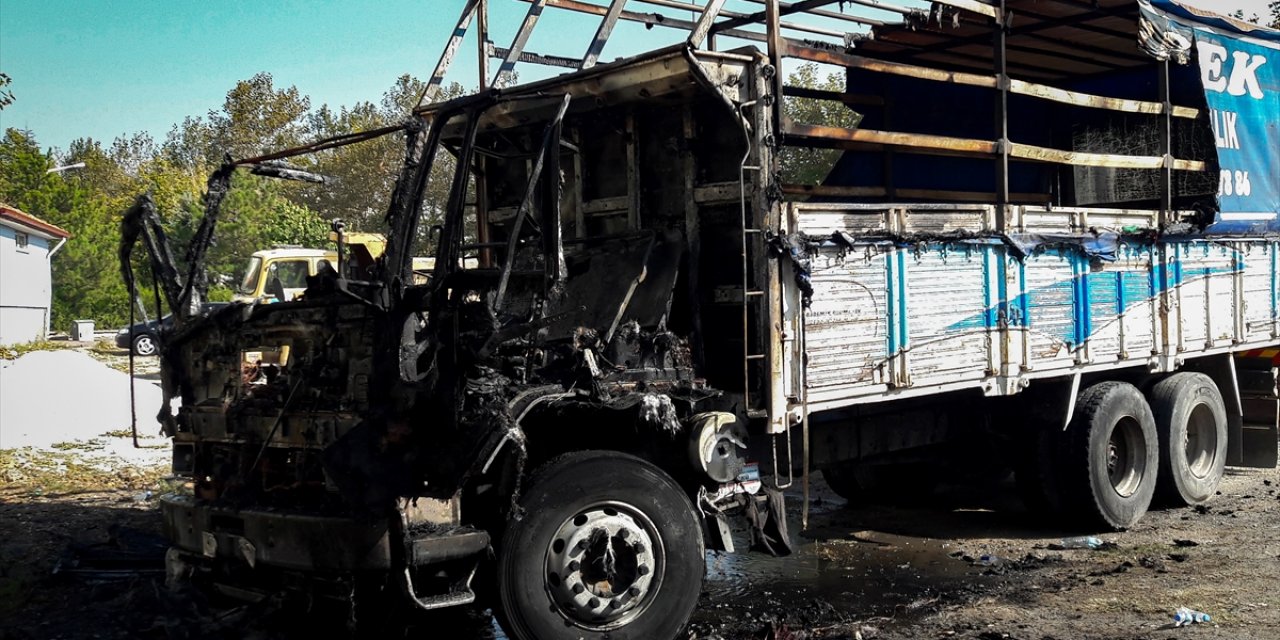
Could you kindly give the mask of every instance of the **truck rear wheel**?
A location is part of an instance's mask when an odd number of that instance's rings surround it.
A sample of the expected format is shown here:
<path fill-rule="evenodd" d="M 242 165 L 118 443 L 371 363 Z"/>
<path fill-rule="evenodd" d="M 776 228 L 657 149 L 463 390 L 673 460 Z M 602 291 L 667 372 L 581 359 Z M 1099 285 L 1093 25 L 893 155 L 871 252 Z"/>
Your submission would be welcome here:
<path fill-rule="evenodd" d="M 1141 392 L 1128 383 L 1109 381 L 1093 385 L 1080 394 L 1072 421 L 1065 435 L 1058 492 L 1067 508 L 1079 517 L 1116 529 L 1131 527 L 1147 512 L 1155 489 L 1158 463 L 1157 433 L 1152 412 Z"/>
<path fill-rule="evenodd" d="M 702 529 L 693 506 L 679 485 L 660 469 L 641 459 L 616 452 L 592 451 L 568 453 L 543 466 L 531 479 L 520 503 L 523 516 L 509 522 L 498 556 L 499 619 L 511 637 L 520 640 L 638 638 L 663 640 L 675 638 L 693 611 L 701 591 L 705 568 Z"/>
<path fill-rule="evenodd" d="M 1202 373 L 1182 372 L 1168 377 L 1155 384 L 1150 391 L 1151 406 L 1157 426 L 1160 457 L 1156 499 L 1160 504 L 1174 506 L 1200 504 L 1213 497 L 1224 473 L 1227 442 L 1227 422 L 1225 405 L 1217 386 L 1212 379 Z"/>

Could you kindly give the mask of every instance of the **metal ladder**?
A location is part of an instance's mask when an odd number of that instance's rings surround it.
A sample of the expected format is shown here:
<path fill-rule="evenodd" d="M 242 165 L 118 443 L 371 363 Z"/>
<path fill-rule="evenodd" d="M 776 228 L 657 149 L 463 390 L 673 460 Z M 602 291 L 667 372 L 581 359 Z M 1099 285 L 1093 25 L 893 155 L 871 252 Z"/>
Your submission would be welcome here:
<path fill-rule="evenodd" d="M 755 149 L 749 133 L 746 137 L 746 148 L 739 170 L 741 243 L 740 251 L 742 296 L 741 307 L 743 356 L 743 404 L 749 419 L 768 417 L 767 409 L 754 409 L 751 398 L 751 367 L 753 363 L 766 363 L 767 353 L 753 353 L 750 335 L 750 315 L 751 305 L 760 303 L 766 300 L 764 289 L 751 289 L 752 257 L 752 240 L 759 240 L 762 246 L 765 240 L 764 229 L 754 227 L 756 215 L 749 215 L 746 187 L 746 177 L 748 170 L 762 174 L 763 168 L 757 159 L 757 164 L 748 164 Z M 775 434 L 771 443 L 774 478 L 774 487 L 779 490 L 788 488 L 794 484 L 794 464 L 791 440 L 791 429 L 790 420 L 784 420 L 785 430 L 780 434 Z M 778 463 L 778 436 L 786 440 L 786 482 L 781 482 L 782 475 Z M 743 110 L 758 105 L 758 99 L 737 104 L 738 115 L 743 122 L 748 122 Z M 762 371 L 762 375 L 767 375 L 768 371 Z"/>

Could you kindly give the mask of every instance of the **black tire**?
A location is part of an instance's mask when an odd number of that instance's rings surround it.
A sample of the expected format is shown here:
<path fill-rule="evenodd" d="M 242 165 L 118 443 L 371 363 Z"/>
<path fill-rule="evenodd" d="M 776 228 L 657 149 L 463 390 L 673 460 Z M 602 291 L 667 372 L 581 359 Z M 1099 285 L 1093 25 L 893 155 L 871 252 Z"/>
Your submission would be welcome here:
<path fill-rule="evenodd" d="M 1077 517 L 1072 523 L 1086 522 L 1119 530 L 1130 527 L 1139 521 L 1149 508 L 1156 484 L 1158 463 L 1158 442 L 1153 414 L 1141 392 L 1128 383 L 1109 381 L 1093 385 L 1080 394 L 1071 423 L 1065 435 L 1058 475 L 1058 492 L 1069 515 Z"/>
<path fill-rule="evenodd" d="M 1225 405 L 1219 389 L 1212 379 L 1202 373 L 1182 372 L 1163 379 L 1151 388 L 1149 395 L 1159 440 L 1159 471 L 1156 492 L 1156 503 L 1167 506 L 1193 505 L 1203 503 L 1214 495 L 1223 476 L 1227 451 L 1227 419 Z"/>
<path fill-rule="evenodd" d="M 133 338 L 132 345 L 133 353 L 137 356 L 141 356 L 145 357 L 155 355 L 158 351 L 158 343 L 155 337 L 148 333 L 141 333 Z"/>
<path fill-rule="evenodd" d="M 513 640 L 596 639 L 642 639 L 665 640 L 677 637 L 698 602 L 705 571 L 705 554 L 700 520 L 686 493 L 664 472 L 645 460 L 616 452 L 588 451 L 565 454 L 545 465 L 530 480 L 520 503 L 523 516 L 508 523 L 498 555 L 499 621 Z"/>

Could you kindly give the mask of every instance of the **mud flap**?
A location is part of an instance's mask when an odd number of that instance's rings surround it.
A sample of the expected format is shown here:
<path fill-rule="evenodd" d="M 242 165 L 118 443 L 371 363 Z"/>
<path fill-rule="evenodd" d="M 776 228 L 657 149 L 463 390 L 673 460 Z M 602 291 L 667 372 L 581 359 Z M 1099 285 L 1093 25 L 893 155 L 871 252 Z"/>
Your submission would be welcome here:
<path fill-rule="evenodd" d="M 711 551 L 721 551 L 727 553 L 734 553 L 735 549 L 731 534 L 731 529 L 726 516 L 722 511 L 715 513 L 704 513 L 704 530 L 706 534 L 706 548 Z"/>
<path fill-rule="evenodd" d="M 762 496 L 755 496 L 747 501 L 746 515 L 751 527 L 751 550 L 762 551 L 777 557 L 790 555 L 793 551 L 786 520 L 785 500 L 782 491 L 771 487 L 761 487 Z"/>

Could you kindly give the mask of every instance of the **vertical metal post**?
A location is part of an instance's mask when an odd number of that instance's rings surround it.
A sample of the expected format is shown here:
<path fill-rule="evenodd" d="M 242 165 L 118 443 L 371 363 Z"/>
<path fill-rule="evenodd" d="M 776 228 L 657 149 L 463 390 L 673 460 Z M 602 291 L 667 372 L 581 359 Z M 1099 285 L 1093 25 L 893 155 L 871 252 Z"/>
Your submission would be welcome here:
<path fill-rule="evenodd" d="M 481 93 L 488 88 L 488 67 L 489 69 L 487 50 L 488 39 L 487 18 L 487 0 L 479 0 L 477 24 L 478 32 L 477 45 L 478 67 L 478 88 Z"/>
<path fill-rule="evenodd" d="M 780 13 L 779 0 L 766 0 L 766 33 L 768 57 L 773 68 L 773 75 L 769 94 L 773 97 L 772 112 L 773 130 L 776 136 L 783 131 L 782 58 L 782 39 L 780 23 Z M 762 178 L 768 177 L 769 173 L 762 168 Z"/>
<path fill-rule="evenodd" d="M 628 231 L 634 231 L 641 228 L 640 220 L 641 198 L 640 153 L 637 126 L 634 110 L 628 110 L 625 120 L 626 145 L 626 155 L 627 205 Z"/>
<path fill-rule="evenodd" d="M 997 231 L 1005 232 L 1010 197 L 1009 176 L 1009 160 L 1010 144 L 1008 126 L 1008 96 L 1010 83 L 1007 71 L 1007 30 L 1005 0 L 999 0 L 999 12 L 996 20 L 993 45 L 993 54 L 998 94 L 996 99 L 995 120 L 999 156 L 996 160 L 996 197 L 997 201 L 996 220 Z"/>
<path fill-rule="evenodd" d="M 487 161 L 484 155 L 477 154 L 474 180 L 475 188 L 475 208 L 477 236 L 477 242 L 483 245 L 490 241 L 488 218 L 486 169 Z M 488 0 L 479 0 L 477 15 L 478 91 L 483 92 L 488 89 L 489 68 L 487 47 L 489 43 L 487 17 Z M 492 266 L 492 252 L 487 246 L 480 249 L 479 264 L 484 267 Z"/>
<path fill-rule="evenodd" d="M 560 109 L 549 129 L 546 141 L 542 191 L 541 224 L 544 244 L 546 276 L 545 285 L 547 294 L 551 294 L 562 287 L 566 276 L 563 239 L 561 203 L 561 143 L 564 117 L 571 99 L 570 95 L 565 94 Z"/>
<path fill-rule="evenodd" d="M 1163 124 L 1161 132 L 1161 150 L 1163 161 L 1160 184 L 1161 192 L 1161 207 L 1159 225 L 1163 227 L 1172 221 L 1173 211 L 1172 201 L 1173 197 L 1173 166 L 1172 133 L 1173 123 L 1169 60 L 1165 59 L 1158 66 L 1160 99 L 1163 104 Z"/>

